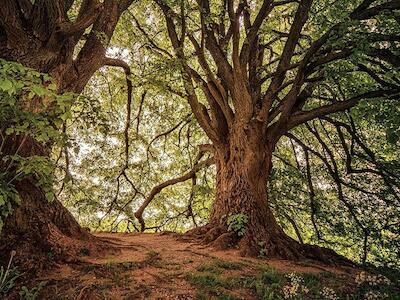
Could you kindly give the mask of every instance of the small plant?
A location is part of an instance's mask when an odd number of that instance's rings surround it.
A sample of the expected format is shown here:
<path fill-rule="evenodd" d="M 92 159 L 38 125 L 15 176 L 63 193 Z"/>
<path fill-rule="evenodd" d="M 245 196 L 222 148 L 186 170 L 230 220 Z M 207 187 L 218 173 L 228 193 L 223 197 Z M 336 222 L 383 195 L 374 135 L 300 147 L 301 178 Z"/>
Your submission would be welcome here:
<path fill-rule="evenodd" d="M 259 299 L 271 300 L 280 299 L 280 292 L 282 287 L 283 279 L 282 275 L 277 272 L 274 268 L 268 266 L 263 268 L 263 273 L 259 276 L 254 277 L 254 276 L 238 278 L 236 284 L 245 288 L 252 289 L 257 295 Z"/>
<path fill-rule="evenodd" d="M 29 290 L 26 286 L 24 286 L 21 288 L 20 295 L 21 299 L 26 300 L 33 300 L 37 299 L 38 296 L 43 287 L 47 284 L 47 281 L 42 281 L 44 282 L 40 282 L 39 285 Z"/>
<path fill-rule="evenodd" d="M 0 268 L 0 295 L 5 295 L 9 293 L 14 286 L 16 280 L 20 275 L 19 271 L 18 271 L 17 267 L 11 268 L 12 260 L 16 253 L 13 249 L 11 252 L 10 260 L 9 261 L 6 270 L 2 265 Z"/>
<path fill-rule="evenodd" d="M 221 260 L 216 260 L 215 262 L 215 266 L 221 268 L 221 269 L 230 270 L 238 270 L 242 269 L 243 265 L 242 263 L 236 262 L 227 261 Z"/>
<path fill-rule="evenodd" d="M 357 287 L 356 295 L 361 298 L 369 300 L 382 299 L 399 299 L 394 297 L 399 295 L 395 288 L 392 288 L 393 282 L 385 276 L 379 274 L 377 275 L 373 274 L 369 274 L 363 271 L 356 276 L 355 280 Z"/>
<path fill-rule="evenodd" d="M 231 231 L 233 231 L 240 237 L 244 235 L 246 230 L 246 225 L 248 221 L 248 217 L 244 214 L 240 213 L 238 214 L 230 215 L 227 219 L 228 230 Z"/>
<path fill-rule="evenodd" d="M 53 259 L 55 255 L 53 251 L 51 250 L 50 249 L 47 253 L 47 255 L 49 259 Z"/>
<path fill-rule="evenodd" d="M 265 257 L 267 253 L 265 245 L 265 242 L 263 241 L 259 241 L 258 244 L 260 250 L 259 251 L 259 257 Z"/>
<path fill-rule="evenodd" d="M 224 279 L 217 274 L 210 273 L 206 272 L 196 272 L 194 273 L 189 273 L 186 277 L 187 281 L 198 289 L 197 294 L 197 299 L 210 299 L 233 300 L 238 300 L 238 298 L 230 294 L 230 290 L 234 284 L 230 280 Z"/>
<path fill-rule="evenodd" d="M 216 274 L 220 274 L 225 270 L 238 270 L 242 268 L 243 266 L 241 263 L 226 261 L 216 259 L 211 263 L 200 265 L 197 269 L 197 271 L 202 272 L 206 272 Z"/>
<path fill-rule="evenodd" d="M 323 299 L 330 300 L 339 300 L 339 298 L 336 293 L 332 288 L 327 287 L 323 287 L 321 292 L 320 293 L 320 294 Z"/>
<path fill-rule="evenodd" d="M 221 268 L 218 267 L 213 264 L 206 264 L 204 265 L 200 265 L 196 270 L 200 272 L 205 272 L 213 274 L 217 274 L 218 275 L 222 273 L 222 272 Z"/>
<path fill-rule="evenodd" d="M 304 285 L 304 279 L 297 274 L 295 273 L 291 273 L 286 275 L 287 278 L 289 282 L 283 288 L 283 295 L 285 299 L 294 299 L 299 298 L 308 294 L 309 293 L 309 289 Z"/>
<path fill-rule="evenodd" d="M 111 261 L 107 261 L 104 265 L 105 268 L 109 270 L 111 270 L 115 268 L 116 264 L 114 261 L 110 260 Z"/>

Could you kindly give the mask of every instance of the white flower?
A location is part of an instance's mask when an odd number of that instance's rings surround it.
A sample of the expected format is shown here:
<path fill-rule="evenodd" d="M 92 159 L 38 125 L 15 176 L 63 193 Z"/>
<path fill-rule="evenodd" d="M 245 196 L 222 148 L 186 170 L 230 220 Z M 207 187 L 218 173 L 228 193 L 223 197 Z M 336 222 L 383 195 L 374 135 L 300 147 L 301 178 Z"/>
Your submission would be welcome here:
<path fill-rule="evenodd" d="M 369 291 L 364 295 L 364 299 L 367 300 L 373 300 L 382 299 L 382 295 L 378 292 L 374 291 Z"/>
<path fill-rule="evenodd" d="M 365 283 L 371 286 L 384 285 L 390 285 L 391 283 L 391 281 L 386 277 L 382 275 L 377 275 L 367 274 L 366 272 L 362 271 L 356 276 L 355 281 L 358 285 L 364 284 Z"/>
<path fill-rule="evenodd" d="M 285 299 L 288 299 L 293 298 L 301 294 L 306 294 L 310 291 L 309 290 L 305 285 L 304 287 L 304 279 L 295 273 L 290 273 L 285 276 L 289 279 L 289 283 L 285 286 L 283 288 L 283 294 Z"/>
<path fill-rule="evenodd" d="M 329 300 L 339 300 L 339 298 L 336 294 L 336 292 L 332 289 L 328 287 L 323 287 L 321 293 L 320 293 L 323 298 Z"/>

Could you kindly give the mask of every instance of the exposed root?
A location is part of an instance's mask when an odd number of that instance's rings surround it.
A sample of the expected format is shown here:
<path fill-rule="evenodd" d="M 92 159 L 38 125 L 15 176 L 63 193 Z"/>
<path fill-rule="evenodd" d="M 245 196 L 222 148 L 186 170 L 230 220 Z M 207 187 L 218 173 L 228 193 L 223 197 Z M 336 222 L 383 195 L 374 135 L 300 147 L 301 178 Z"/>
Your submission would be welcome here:
<path fill-rule="evenodd" d="M 355 265 L 351 261 L 330 249 L 313 245 L 305 244 L 301 244 L 281 231 L 271 234 L 267 231 L 257 235 L 250 230 L 240 237 L 234 231 L 229 231 L 222 226 L 212 226 L 209 224 L 190 230 L 184 236 L 184 240 L 194 240 L 213 247 L 220 250 L 232 249 L 238 249 L 242 256 L 258 257 L 273 258 L 297 261 L 307 259 L 318 261 L 326 264 L 339 265 Z"/>
<path fill-rule="evenodd" d="M 44 199 L 40 190 L 26 183 L 20 190 L 20 194 L 23 201 L 21 205 L 15 208 L 14 212 L 6 219 L 5 226 L 0 236 L 0 261 L 7 261 L 12 250 L 16 251 L 14 264 L 19 266 L 19 268 L 25 272 L 34 273 L 46 269 L 59 262 L 73 262 L 78 261 L 80 256 L 91 255 L 112 249 L 113 247 L 95 237 L 79 225 L 67 209 L 57 200 L 50 202 Z"/>
<path fill-rule="evenodd" d="M 237 243 L 237 235 L 233 232 L 225 232 L 221 234 L 212 242 L 212 246 L 217 249 L 221 250 L 225 250 L 230 248 Z"/>

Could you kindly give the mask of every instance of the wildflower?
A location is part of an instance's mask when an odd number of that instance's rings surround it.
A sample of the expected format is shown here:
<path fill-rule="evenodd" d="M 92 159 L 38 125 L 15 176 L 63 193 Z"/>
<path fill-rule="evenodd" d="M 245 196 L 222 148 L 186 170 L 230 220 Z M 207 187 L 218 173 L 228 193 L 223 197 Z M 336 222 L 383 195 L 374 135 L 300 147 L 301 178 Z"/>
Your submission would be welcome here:
<path fill-rule="evenodd" d="M 323 287 L 321 293 L 320 291 L 320 295 L 325 299 L 330 300 L 339 300 L 339 298 L 336 294 L 336 292 L 332 289 L 328 287 Z"/>
<path fill-rule="evenodd" d="M 382 299 L 382 295 L 379 292 L 375 291 L 369 291 L 365 293 L 364 298 L 366 300 L 373 300 Z"/>
<path fill-rule="evenodd" d="M 358 285 L 366 284 L 370 286 L 386 285 L 390 285 L 391 283 L 391 281 L 386 277 L 382 275 L 377 275 L 367 274 L 366 272 L 362 271 L 356 276 L 355 281 L 357 284 Z"/>
<path fill-rule="evenodd" d="M 306 294 L 310 291 L 309 290 L 305 285 L 304 287 L 304 282 L 303 278 L 294 273 L 290 273 L 285 276 L 289 279 L 289 283 L 285 286 L 283 288 L 283 294 L 285 299 L 288 299 L 293 298 L 301 294 Z"/>

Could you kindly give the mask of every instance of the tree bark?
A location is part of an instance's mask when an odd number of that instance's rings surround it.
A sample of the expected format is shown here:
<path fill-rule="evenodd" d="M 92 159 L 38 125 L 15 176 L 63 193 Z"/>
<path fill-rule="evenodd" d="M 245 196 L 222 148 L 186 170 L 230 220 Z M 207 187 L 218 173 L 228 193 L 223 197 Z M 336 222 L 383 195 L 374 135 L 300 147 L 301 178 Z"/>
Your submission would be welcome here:
<path fill-rule="evenodd" d="M 50 202 L 46 198 L 42 187 L 38 185 L 37 179 L 32 176 L 15 182 L 15 188 L 18 193 L 21 200 L 21 205 L 14 207 L 14 211 L 5 220 L 5 224 L 0 236 L 0 260 L 6 261 L 11 251 L 16 250 L 16 262 L 23 270 L 39 270 L 49 264 L 50 258 L 54 260 L 72 260 L 81 250 L 80 244 L 77 240 L 87 241 L 93 239 L 89 232 L 82 228 L 77 222 L 69 211 L 56 199 Z M 21 157 L 42 156 L 49 156 L 49 150 L 45 145 L 41 144 L 29 137 L 11 135 L 6 138 L 3 155 L 13 155 L 17 152 Z M 12 168 L 8 171 L 13 172 Z"/>
<path fill-rule="evenodd" d="M 4 1 L 0 14 L 0 57 L 6 60 L 18 62 L 41 73 L 48 73 L 53 77 L 59 93 L 70 92 L 79 94 L 96 71 L 107 63 L 106 49 L 121 15 L 133 1 L 129 0 L 107 1 L 77 1 L 79 6 L 77 18 L 71 21 L 67 13 L 75 1 L 49 1 Z M 66 208 L 57 200 L 48 203 L 43 190 L 38 186 L 36 179 L 32 177 L 16 183 L 15 187 L 21 199 L 21 205 L 14 208 L 14 212 L 6 218 L 3 230 L 0 234 L 0 259 L 6 259 L 12 249 L 17 251 L 16 260 L 31 262 L 21 268 L 41 269 L 40 261 L 46 263 L 48 253 L 59 254 L 59 258 L 73 258 L 82 246 L 97 248 L 100 243 L 87 243 L 88 240 L 95 241 L 94 237 L 80 226 Z M 48 156 L 52 145 L 43 145 L 29 138 L 22 143 L 21 136 L 8 136 L 4 154 L 14 154 L 17 148 L 20 155 L 28 157 L 33 155 Z M 35 111 L 43 99 L 38 98 L 28 104 L 27 110 Z M 81 48 L 78 41 L 86 40 Z M 86 243 L 80 243 L 84 239 Z"/>
<path fill-rule="evenodd" d="M 279 225 L 268 203 L 267 186 L 268 178 L 272 165 L 272 156 L 274 145 L 263 136 L 261 125 L 256 122 L 248 126 L 238 123 L 234 125 L 229 136 L 229 144 L 215 145 L 215 160 L 217 169 L 216 180 L 216 196 L 208 224 L 202 227 L 194 229 L 188 232 L 189 236 L 196 236 L 201 238 L 203 242 L 221 249 L 238 248 L 241 254 L 245 256 L 261 256 L 288 259 L 294 259 L 311 258 L 329 262 L 331 260 L 345 262 L 344 258 L 336 254 L 331 250 L 310 245 L 303 245 L 287 235 Z M 244 216 L 246 220 L 241 234 L 228 225 L 239 216 Z"/>

